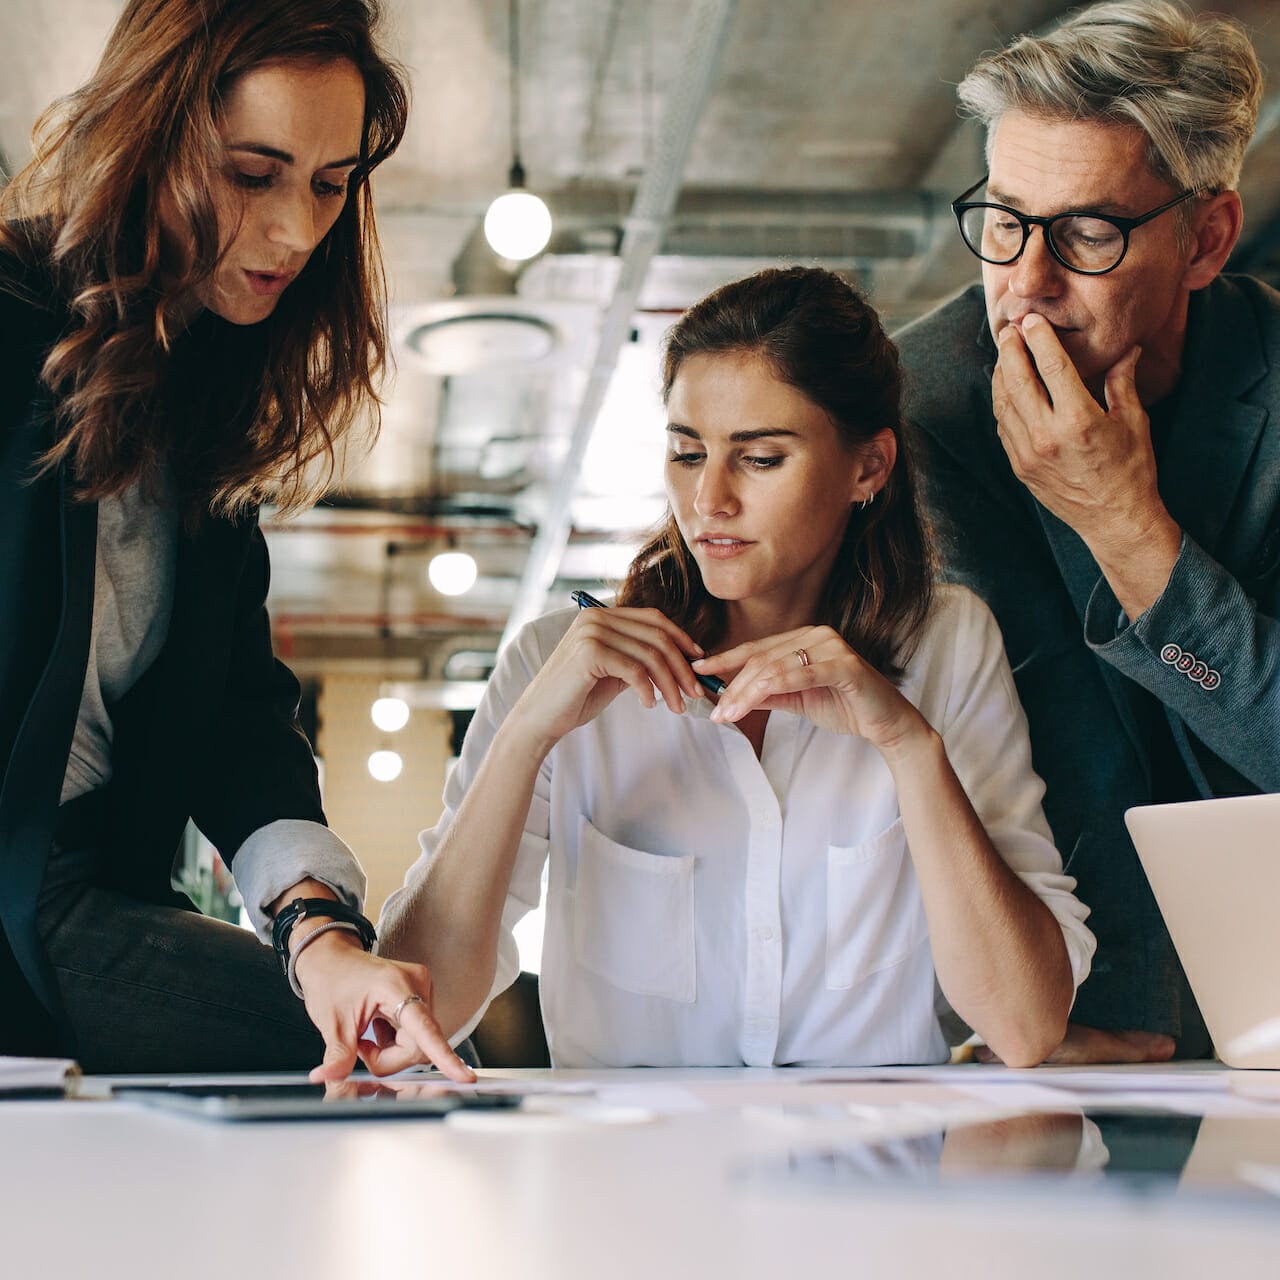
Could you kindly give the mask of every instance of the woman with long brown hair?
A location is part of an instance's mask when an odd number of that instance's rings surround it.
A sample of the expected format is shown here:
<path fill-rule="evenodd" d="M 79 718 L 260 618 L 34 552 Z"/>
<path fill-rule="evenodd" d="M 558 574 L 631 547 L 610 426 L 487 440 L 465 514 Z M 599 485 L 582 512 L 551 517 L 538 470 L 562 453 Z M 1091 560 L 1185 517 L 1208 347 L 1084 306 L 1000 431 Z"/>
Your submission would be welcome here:
<path fill-rule="evenodd" d="M 552 1060 L 561 1065 L 855 1064 L 946 1060 L 934 990 L 1009 1063 L 1036 1063 L 1057 1044 L 1094 945 L 1044 821 L 1023 718 L 991 614 L 966 590 L 935 585 L 901 439 L 897 355 L 870 306 L 832 272 L 799 268 L 771 270 L 723 287 L 691 308 L 669 333 L 665 353 L 668 520 L 636 557 L 614 607 L 556 612 L 527 626 L 501 656 L 446 790 L 444 818 L 422 837 L 424 855 L 383 911 L 383 951 L 431 964 L 442 1030 L 461 1036 L 517 971 L 511 926 L 538 901 L 543 867 L 550 860 L 540 994 Z"/>
<path fill-rule="evenodd" d="M 34 158 L 0 196 L 0 815 L 1 1051 L 75 1053 L 90 1070 L 113 1071 L 302 1067 L 325 1057 L 317 1078 L 344 1077 L 359 1056 L 379 1071 L 430 1058 L 459 1079 L 471 1075 L 438 1035 L 427 971 L 372 956 L 373 930 L 360 911 L 364 877 L 348 848 L 324 826 L 313 756 L 297 724 L 298 684 L 273 657 L 265 601 L 269 566 L 256 512 L 265 498 L 297 509 L 328 483 L 343 438 L 374 421 L 376 380 L 384 357 L 383 288 L 368 180 L 403 137 L 408 103 L 403 74 L 376 49 L 373 0 L 128 0 L 90 82 L 52 107 L 37 127 Z M 190 817 L 228 860 L 265 948 L 252 934 L 199 917 L 169 885 L 174 853 Z"/>

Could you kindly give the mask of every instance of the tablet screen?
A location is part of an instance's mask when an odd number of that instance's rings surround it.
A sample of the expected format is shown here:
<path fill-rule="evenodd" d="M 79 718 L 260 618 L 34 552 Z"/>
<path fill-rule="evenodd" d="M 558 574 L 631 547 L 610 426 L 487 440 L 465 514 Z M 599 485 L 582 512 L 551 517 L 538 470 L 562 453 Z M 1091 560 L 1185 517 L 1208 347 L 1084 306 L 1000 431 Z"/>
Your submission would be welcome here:
<path fill-rule="evenodd" d="M 523 1102 L 520 1093 L 479 1089 L 459 1090 L 444 1083 L 361 1079 L 335 1085 L 254 1083 L 197 1085 L 119 1086 L 113 1090 L 114 1098 L 180 1113 L 221 1120 L 255 1120 L 440 1117 L 459 1109 L 503 1109 L 517 1107 Z"/>

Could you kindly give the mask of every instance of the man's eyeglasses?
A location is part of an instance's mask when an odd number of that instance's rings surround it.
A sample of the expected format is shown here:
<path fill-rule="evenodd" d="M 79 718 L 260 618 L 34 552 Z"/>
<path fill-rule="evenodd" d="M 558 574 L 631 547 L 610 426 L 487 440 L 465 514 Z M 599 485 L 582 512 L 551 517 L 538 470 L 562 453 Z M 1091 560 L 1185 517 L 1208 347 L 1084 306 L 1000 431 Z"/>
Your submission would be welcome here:
<path fill-rule="evenodd" d="M 1030 216 L 1000 204 L 968 201 L 988 181 L 986 175 L 951 203 L 965 245 L 982 260 L 997 265 L 1010 265 L 1022 255 L 1033 226 L 1041 227 L 1051 254 L 1064 267 L 1079 274 L 1100 275 L 1114 270 L 1124 260 L 1132 231 L 1200 193 L 1192 188 L 1140 216 L 1131 218 L 1086 211 L 1068 212 L 1048 217 Z"/>

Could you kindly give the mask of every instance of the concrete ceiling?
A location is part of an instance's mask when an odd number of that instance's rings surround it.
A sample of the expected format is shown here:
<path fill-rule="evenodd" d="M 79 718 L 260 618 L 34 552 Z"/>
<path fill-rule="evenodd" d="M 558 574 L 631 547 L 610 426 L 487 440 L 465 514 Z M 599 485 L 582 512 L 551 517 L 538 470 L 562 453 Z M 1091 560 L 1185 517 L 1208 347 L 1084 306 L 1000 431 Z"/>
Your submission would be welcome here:
<path fill-rule="evenodd" d="M 946 202 L 982 172 L 980 132 L 955 116 L 954 85 L 977 55 L 1021 31 L 1044 28 L 1072 7 L 1054 0 L 923 0 L 895 5 L 839 0 L 525 0 L 520 2 L 521 151 L 530 186 L 548 199 L 558 226 L 548 253 L 517 273 L 494 259 L 478 231 L 487 203 L 504 187 L 510 158 L 508 25 L 506 0 L 386 0 L 385 44 L 411 74 L 415 107 L 405 144 L 376 180 L 380 225 L 392 285 L 397 366 L 378 443 L 323 507 L 270 532 L 274 569 L 272 605 L 280 648 L 304 669 L 344 665 L 406 677 L 452 675 L 481 675 L 556 509 L 569 513 L 538 600 L 558 605 L 571 585 L 598 587 L 623 569 L 640 530 L 661 513 L 662 417 L 657 395 L 658 340 L 677 312 L 715 285 L 780 258 L 828 263 L 859 281 L 893 325 L 915 316 L 976 276 L 975 261 L 958 243 Z M 120 6 L 118 0 L 4 0 L 0 8 L 0 158 L 20 164 L 38 111 L 88 74 Z M 1242 183 L 1249 221 L 1241 259 L 1260 273 L 1280 273 L 1280 105 L 1272 95 Z M 1205 7 L 1238 15 L 1252 30 L 1264 66 L 1280 65 L 1280 6 L 1272 0 L 1221 0 Z M 425 579 L 430 555 L 451 545 L 473 553 L 481 569 L 477 586 L 460 598 L 442 597 Z M 643 252 L 632 206 L 656 195 L 674 204 Z M 689 146 L 667 182 L 654 179 L 671 160 L 685 103 L 696 116 Z M 619 341 L 601 340 L 611 307 L 627 307 Z M 592 429 L 579 467 L 570 442 L 584 414 Z"/>

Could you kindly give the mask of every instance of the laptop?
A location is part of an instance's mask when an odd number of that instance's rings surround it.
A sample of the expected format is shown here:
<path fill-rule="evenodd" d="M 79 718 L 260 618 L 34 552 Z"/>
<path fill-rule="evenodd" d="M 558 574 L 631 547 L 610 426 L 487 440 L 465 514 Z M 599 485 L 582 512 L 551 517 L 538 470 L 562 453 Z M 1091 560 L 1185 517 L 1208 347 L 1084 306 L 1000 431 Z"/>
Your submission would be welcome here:
<path fill-rule="evenodd" d="M 1273 1025 L 1274 1036 L 1251 1034 L 1280 1017 L 1280 794 L 1269 794 L 1130 808 L 1125 815 L 1126 824 L 1220 1059 L 1232 1067 L 1280 1069 L 1280 1026 Z"/>

